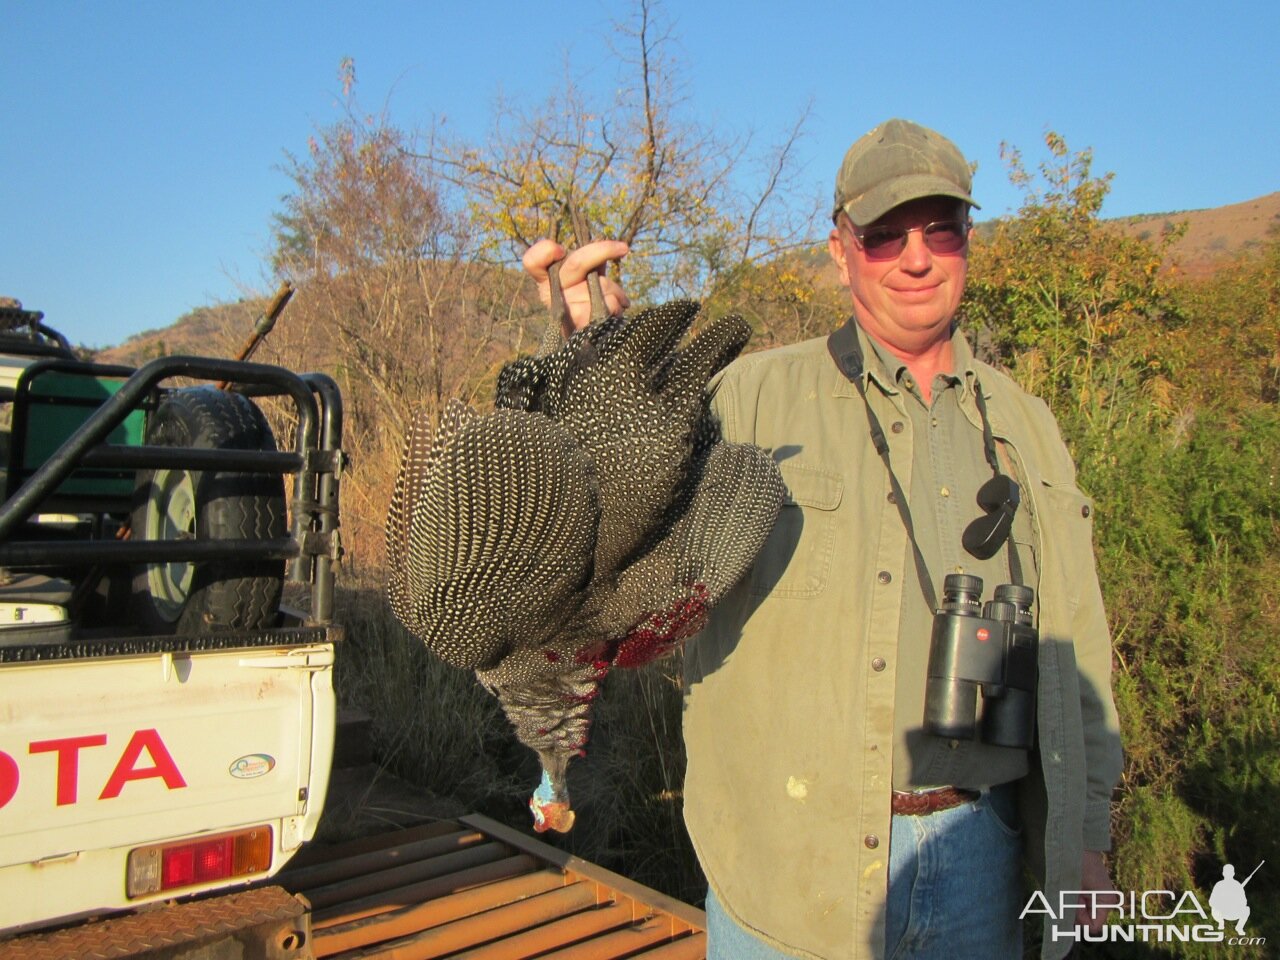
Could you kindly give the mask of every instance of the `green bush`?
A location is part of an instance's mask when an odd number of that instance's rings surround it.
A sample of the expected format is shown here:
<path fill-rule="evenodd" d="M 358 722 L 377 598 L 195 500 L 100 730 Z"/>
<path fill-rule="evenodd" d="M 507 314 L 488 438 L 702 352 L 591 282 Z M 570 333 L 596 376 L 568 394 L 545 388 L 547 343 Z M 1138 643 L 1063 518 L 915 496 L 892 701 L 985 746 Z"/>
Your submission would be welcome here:
<path fill-rule="evenodd" d="M 1115 640 L 1117 667 L 1114 686 L 1126 750 L 1126 771 L 1118 803 L 1114 876 L 1121 890 L 1194 889 L 1204 905 L 1225 861 L 1234 864 L 1241 879 L 1261 860 L 1278 863 L 1280 844 L 1265 817 L 1280 799 L 1280 752 L 1278 748 L 1280 669 L 1274 644 L 1280 625 L 1275 585 L 1280 572 L 1280 487 L 1274 476 L 1280 460 L 1280 409 L 1256 408 L 1235 424 L 1204 418 L 1175 430 L 1137 432 L 1114 444 L 1115 462 L 1084 477 L 1099 502 L 1097 554 Z M 1250 885 L 1250 934 L 1274 940 L 1280 936 L 1280 891 L 1263 868 Z M 1170 952 L 1193 957 L 1188 944 Z"/>

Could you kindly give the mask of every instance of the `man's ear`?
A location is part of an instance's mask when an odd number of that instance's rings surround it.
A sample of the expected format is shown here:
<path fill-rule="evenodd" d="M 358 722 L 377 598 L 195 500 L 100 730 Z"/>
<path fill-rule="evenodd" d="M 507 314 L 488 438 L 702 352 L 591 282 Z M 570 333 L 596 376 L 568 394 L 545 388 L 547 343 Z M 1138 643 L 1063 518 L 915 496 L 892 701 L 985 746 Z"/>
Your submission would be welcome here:
<path fill-rule="evenodd" d="M 842 285 L 849 286 L 849 271 L 844 244 L 837 224 L 831 231 L 828 238 L 828 249 L 831 257 L 838 269 Z"/>

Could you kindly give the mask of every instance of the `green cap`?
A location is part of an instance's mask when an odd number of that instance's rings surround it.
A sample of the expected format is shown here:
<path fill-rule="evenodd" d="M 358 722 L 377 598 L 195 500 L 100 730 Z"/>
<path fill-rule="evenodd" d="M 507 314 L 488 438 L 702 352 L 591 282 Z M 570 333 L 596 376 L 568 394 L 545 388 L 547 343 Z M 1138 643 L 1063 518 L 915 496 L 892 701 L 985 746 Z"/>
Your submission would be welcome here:
<path fill-rule="evenodd" d="M 970 167 L 955 144 L 935 131 L 896 117 L 881 124 L 857 140 L 847 151 L 837 176 L 832 216 L 834 221 L 843 209 L 857 226 L 867 226 L 901 203 L 929 196 L 950 196 L 978 208 L 970 193 L 972 180 Z"/>

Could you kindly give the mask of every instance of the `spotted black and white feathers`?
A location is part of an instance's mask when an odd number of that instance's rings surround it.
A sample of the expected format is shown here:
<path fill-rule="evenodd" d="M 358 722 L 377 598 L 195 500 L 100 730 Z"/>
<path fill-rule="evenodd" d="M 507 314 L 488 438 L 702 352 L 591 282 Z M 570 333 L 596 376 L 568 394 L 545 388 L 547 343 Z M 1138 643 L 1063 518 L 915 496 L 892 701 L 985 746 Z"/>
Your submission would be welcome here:
<path fill-rule="evenodd" d="M 566 829 L 573 820 L 563 782 L 568 760 L 586 747 L 592 705 L 610 668 L 642 666 L 700 631 L 712 606 L 739 580 L 761 548 L 782 501 L 783 483 L 771 458 L 757 447 L 723 443 L 707 408 L 706 383 L 743 349 L 750 332 L 744 321 L 733 316 L 715 321 L 680 347 L 698 311 L 697 303 L 678 301 L 628 316 L 603 319 L 576 333 L 561 348 L 510 363 L 499 375 L 495 410 L 488 415 L 451 403 L 437 429 L 419 420 L 409 434 L 388 517 L 389 600 L 399 620 L 447 663 L 476 670 L 481 682 L 499 698 L 521 741 L 539 753 L 545 778 L 532 803 L 537 828 Z"/>
<path fill-rule="evenodd" d="M 575 603 L 592 567 L 592 537 L 600 518 L 594 468 L 564 429 L 544 418 L 520 411 L 500 410 L 483 417 L 459 402 L 452 402 L 433 438 L 425 419 L 413 423 L 387 523 L 388 593 L 392 609 L 403 624 L 448 664 L 469 668 L 493 668 L 513 649 L 514 638 L 534 645 L 552 639 L 564 608 Z"/>

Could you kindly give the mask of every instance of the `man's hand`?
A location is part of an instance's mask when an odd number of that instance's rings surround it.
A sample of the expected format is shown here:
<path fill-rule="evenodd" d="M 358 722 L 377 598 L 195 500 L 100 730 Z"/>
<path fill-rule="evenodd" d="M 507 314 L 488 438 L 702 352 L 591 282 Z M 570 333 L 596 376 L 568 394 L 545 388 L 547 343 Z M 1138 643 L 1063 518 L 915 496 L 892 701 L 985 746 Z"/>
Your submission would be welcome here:
<path fill-rule="evenodd" d="M 565 256 L 565 248 L 552 240 L 544 239 L 534 244 L 523 254 L 522 263 L 525 270 L 538 285 L 539 295 L 544 304 L 550 306 L 549 266 L 563 258 L 560 270 L 560 280 L 573 325 L 563 331 L 566 338 L 576 330 L 587 326 L 590 320 L 590 305 L 586 279 L 587 275 L 612 260 L 619 260 L 629 252 L 628 244 L 620 241 L 602 240 L 591 242 Z M 618 284 L 605 276 L 600 279 L 609 315 L 618 315 L 630 306 L 629 298 Z"/>
<path fill-rule="evenodd" d="M 1084 851 L 1082 860 L 1081 883 L 1081 890 L 1110 891 L 1114 888 L 1102 852 L 1092 851 Z M 1076 922 L 1078 926 L 1087 926 L 1092 933 L 1100 931 L 1105 922 L 1110 909 L 1092 910 L 1082 907 L 1077 910 Z"/>

